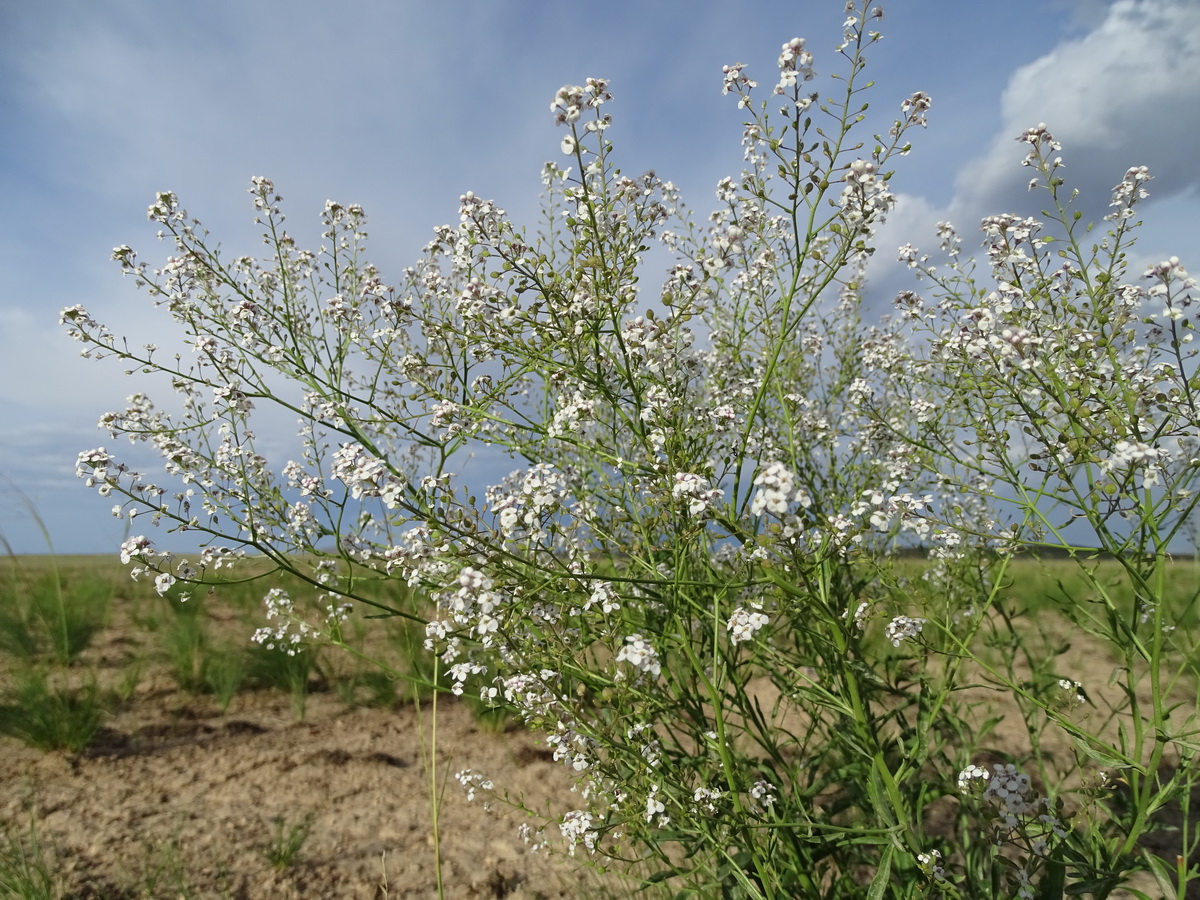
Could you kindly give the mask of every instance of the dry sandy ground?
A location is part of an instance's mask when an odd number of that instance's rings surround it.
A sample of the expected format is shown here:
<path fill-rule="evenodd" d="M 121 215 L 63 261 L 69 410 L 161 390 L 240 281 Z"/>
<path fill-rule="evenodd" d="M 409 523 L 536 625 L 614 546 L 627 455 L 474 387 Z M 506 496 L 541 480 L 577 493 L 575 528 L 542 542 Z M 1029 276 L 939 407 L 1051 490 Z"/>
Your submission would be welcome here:
<path fill-rule="evenodd" d="M 334 692 L 310 695 L 305 720 L 297 721 L 288 696 L 278 691 L 244 692 L 223 716 L 204 699 L 178 692 L 164 676 L 144 681 L 125 711 L 112 718 L 89 750 L 80 756 L 35 751 L 12 739 L 0 737 L 0 822 L 16 833 L 35 818 L 38 835 L 61 882 L 62 896 L 74 900 L 230 898 L 253 900 L 283 898 L 436 898 L 427 770 L 423 760 L 430 708 L 348 708 Z M 632 896 L 634 888 L 615 873 L 603 875 L 563 857 L 530 852 L 517 834 L 521 814 L 468 801 L 453 780 L 446 786 L 441 813 L 443 873 L 447 898 L 615 898 Z M 463 704 L 442 699 L 438 711 L 439 772 L 451 774 L 469 765 L 522 796 L 531 808 L 573 808 L 567 773 L 532 736 L 514 728 L 504 733 L 481 730 Z M 311 816 L 311 830 L 293 865 L 276 870 L 263 854 L 280 827 L 299 824 Z M 1153 891 L 1153 882 L 1139 878 L 1139 887 Z"/>
<path fill-rule="evenodd" d="M 239 696 L 224 717 L 165 687 L 150 690 L 126 713 L 113 718 L 93 748 L 80 757 L 34 751 L 11 739 L 0 739 L 0 820 L 12 826 L 27 823 L 32 809 L 41 841 L 54 853 L 69 896 L 88 898 L 178 897 L 285 898 L 424 898 L 436 896 L 427 776 L 422 760 L 422 734 L 414 707 L 349 709 L 333 694 L 312 695 L 305 720 L 297 723 L 286 694 L 263 692 Z M 441 818 L 443 869 L 448 898 L 573 898 L 600 880 L 598 874 L 528 851 L 516 833 L 520 818 L 486 813 L 477 800 L 471 805 L 453 781 L 445 792 Z M 439 709 L 439 765 L 452 773 L 469 764 L 538 804 L 568 808 L 570 786 L 563 770 L 526 733 L 481 734 L 463 705 L 443 702 Z M 281 816 L 288 826 L 300 822 L 312 815 L 312 829 L 294 865 L 277 871 L 264 857 Z"/>
<path fill-rule="evenodd" d="M 232 898 L 243 900 L 437 897 L 427 768 L 422 758 L 429 728 L 429 707 L 348 707 L 334 691 L 310 695 L 304 721 L 297 721 L 289 696 L 279 691 L 242 691 L 223 716 L 209 698 L 181 693 L 164 670 L 145 672 L 133 696 L 83 755 L 41 752 L 0 736 L 0 824 L 10 835 L 27 834 L 32 820 L 51 867 L 61 878 L 62 897 L 77 900 Z M 469 805 L 460 786 L 451 779 L 443 795 L 440 830 L 446 898 L 583 898 L 603 900 L 633 896 L 635 886 L 615 873 L 604 875 L 564 857 L 530 852 L 516 831 L 525 819 L 510 810 L 484 811 L 481 800 Z M 437 770 L 441 779 L 469 766 L 524 798 L 529 807 L 561 812 L 578 806 L 567 773 L 533 736 L 516 729 L 499 734 L 480 728 L 464 705 L 443 699 L 439 705 Z M 293 865 L 276 869 L 264 855 L 280 828 L 298 825 L 310 818 L 312 828 Z M 118 627 L 109 630 L 81 669 L 114 675 L 126 656 L 128 639 Z M 1072 674 L 1102 694 L 1113 663 L 1080 642 L 1071 654 Z M 1159 832 L 1146 843 L 1161 855 L 1173 859 L 1179 832 Z M 1024 745 L 1015 716 L 999 728 L 995 739 Z"/>

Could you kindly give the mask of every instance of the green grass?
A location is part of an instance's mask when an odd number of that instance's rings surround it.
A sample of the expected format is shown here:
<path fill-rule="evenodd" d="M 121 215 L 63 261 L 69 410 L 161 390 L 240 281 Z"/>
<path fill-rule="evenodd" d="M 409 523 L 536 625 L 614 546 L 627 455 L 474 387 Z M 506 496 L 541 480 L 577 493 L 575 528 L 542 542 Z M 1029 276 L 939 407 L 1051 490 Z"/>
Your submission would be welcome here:
<path fill-rule="evenodd" d="M 1026 604 L 1035 611 L 1073 604 L 1094 602 L 1097 598 L 1097 589 L 1088 584 L 1081 571 L 1080 563 L 1062 558 L 1039 559 L 1019 556 L 1009 568 L 1002 595 Z M 1200 623 L 1200 560 L 1184 559 L 1170 562 L 1166 602 L 1170 615 L 1179 627 L 1193 627 Z M 1133 611 L 1136 593 L 1120 563 L 1112 559 L 1099 559 L 1087 564 L 1093 571 L 1098 582 L 1127 615 Z"/>
<path fill-rule="evenodd" d="M 419 624 L 398 618 L 386 621 L 387 625 L 386 632 L 391 658 L 399 661 L 392 671 L 402 683 L 400 693 L 404 698 L 426 700 L 432 692 L 435 684 L 436 672 L 433 656 L 424 650 L 425 631 Z"/>
<path fill-rule="evenodd" d="M 12 685 L 0 697 L 0 733 L 16 738 L 32 747 L 46 751 L 61 750 L 79 753 L 89 744 L 112 705 L 111 700 L 92 682 L 75 689 L 53 685 L 50 674 L 40 668 L 29 668 L 14 672 Z"/>
<path fill-rule="evenodd" d="M 247 650 L 230 642 L 224 642 L 210 649 L 203 669 L 204 689 L 212 695 L 221 713 L 226 712 L 236 694 L 246 681 L 249 666 Z"/>
<path fill-rule="evenodd" d="M 297 863 L 300 852 L 310 833 L 315 817 L 310 813 L 299 822 L 288 823 L 284 817 L 275 817 L 272 821 L 273 827 L 271 837 L 262 852 L 265 858 L 278 870 L 289 868 Z"/>
<path fill-rule="evenodd" d="M 323 645 L 305 646 L 294 656 L 267 650 L 248 639 L 262 623 L 262 598 L 271 587 L 282 587 L 299 600 L 317 590 L 295 576 L 259 575 L 266 568 L 250 560 L 239 570 L 238 580 L 216 580 L 206 585 L 176 585 L 165 598 L 157 595 L 148 579 L 135 582 L 114 558 L 48 557 L 10 557 L 0 572 L 0 697 L 4 732 L 39 746 L 79 749 L 107 704 L 132 701 L 139 681 L 163 665 L 183 693 L 210 698 L 223 713 L 246 691 L 283 691 L 290 696 L 297 718 L 303 718 L 309 693 L 333 689 L 348 706 L 386 706 L 430 694 L 434 668 L 423 648 L 422 627 L 401 619 L 366 621 L 368 610 L 356 612 L 342 628 L 341 640 L 355 652 L 347 654 Z M 128 657 L 119 681 L 103 699 L 98 691 L 51 688 L 54 667 L 86 666 L 86 653 L 108 626 Z M 402 583 L 383 581 L 366 584 L 367 594 L 387 604 L 415 612 L 420 602 Z M 28 674 L 34 667 L 47 676 Z"/>
<path fill-rule="evenodd" d="M 191 883 L 182 858 L 179 838 L 176 836 L 159 843 L 145 846 L 145 856 L 136 896 L 149 898 L 154 897 L 168 897 L 174 900 L 190 900 L 200 896 Z"/>
<path fill-rule="evenodd" d="M 248 654 L 247 682 L 256 687 L 283 691 L 289 694 L 297 720 L 303 720 L 310 691 L 316 686 L 309 682 L 317 674 L 316 661 L 318 653 L 315 649 L 306 648 L 290 653 L 260 645 L 253 645 Z"/>
<path fill-rule="evenodd" d="M 161 630 L 162 646 L 173 677 L 181 690 L 191 693 L 201 692 L 206 686 L 205 671 L 207 662 L 209 639 L 206 616 L 201 601 L 195 600 L 184 603 L 172 598 L 166 598 L 166 605 L 170 614 Z"/>
<path fill-rule="evenodd" d="M 111 582 L 101 578 L 76 576 L 69 579 L 52 572 L 37 575 L 11 578 L 0 584 L 0 653 L 26 660 L 50 658 L 65 665 L 74 662 L 106 624 L 113 589 Z"/>
<path fill-rule="evenodd" d="M 387 673 L 379 670 L 356 670 L 341 675 L 333 680 L 333 686 L 343 703 L 349 707 L 390 707 L 398 701 L 395 679 Z"/>
<path fill-rule="evenodd" d="M 1135 632 L 1150 611 L 1139 602 L 1138 594 L 1120 563 L 1112 559 L 1100 559 L 1089 564 L 1095 584 L 1090 583 L 1081 571 L 1079 563 L 1066 559 L 1047 559 L 1018 558 L 1009 568 L 1000 596 L 1014 614 L 1029 616 L 1041 626 L 1038 636 L 1045 652 L 1065 652 L 1078 634 L 1069 621 L 1079 622 L 1084 630 L 1099 634 L 1116 627 L 1117 622 Z M 1169 562 L 1163 612 L 1167 627 L 1166 646 L 1175 659 L 1194 675 L 1200 675 L 1200 559 L 1188 559 Z M 1115 609 L 1116 621 L 1110 621 L 1110 612 L 1101 600 L 1101 592 L 1109 597 Z"/>
<path fill-rule="evenodd" d="M 55 874 L 52 856 L 41 842 L 35 825 L 32 821 L 25 834 L 14 833 L 9 827 L 0 827 L 0 895 L 18 900 L 59 900 L 63 896 L 60 881 Z"/>

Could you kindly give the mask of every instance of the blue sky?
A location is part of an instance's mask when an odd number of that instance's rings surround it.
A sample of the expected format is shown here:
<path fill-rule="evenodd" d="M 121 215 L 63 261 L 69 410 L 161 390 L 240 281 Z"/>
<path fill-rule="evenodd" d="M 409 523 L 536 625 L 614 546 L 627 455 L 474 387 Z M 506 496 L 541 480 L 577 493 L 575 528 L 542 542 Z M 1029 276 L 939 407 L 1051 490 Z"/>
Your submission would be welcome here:
<path fill-rule="evenodd" d="M 59 309 L 80 302 L 114 330 L 142 341 L 162 337 L 158 316 L 109 259 L 112 246 L 128 242 L 151 265 L 167 255 L 144 216 L 155 191 L 172 189 L 229 250 L 258 251 L 246 187 L 254 174 L 274 178 L 298 239 L 318 243 L 318 214 L 326 199 L 363 203 L 371 217 L 371 257 L 387 274 L 413 261 L 435 225 L 456 220 L 457 197 L 466 190 L 494 199 L 518 220 L 533 220 L 542 162 L 558 158 L 559 139 L 547 107 L 559 85 L 607 76 L 615 93 L 613 139 L 629 173 L 651 168 L 678 184 L 692 209 L 706 213 L 718 178 L 740 171 L 740 112 L 721 92 L 721 65 L 745 61 L 768 91 L 780 45 L 793 36 L 807 37 L 819 75 L 839 70 L 834 53 L 843 16 L 839 0 L 770 0 L 582 3 L 571 0 L 449 0 L 433 3 L 209 0 L 192 4 L 131 0 L 0 3 L 0 370 L 0 533 L 18 553 L 48 549 L 15 491 L 36 505 L 60 553 L 111 553 L 123 535 L 106 502 L 73 478 L 76 452 L 110 441 L 94 428 L 96 419 L 140 386 L 120 374 L 119 366 L 84 360 L 56 323 Z M 1154 176 L 1138 260 L 1176 255 L 1200 269 L 1196 149 L 1200 132 L 1200 5 L 1193 0 L 964 0 L 884 0 L 883 41 L 870 56 L 874 104 L 891 116 L 903 97 L 922 89 L 934 97 L 928 126 L 892 183 L 902 202 L 880 237 L 881 256 L 906 242 L 933 248 L 933 223 L 950 218 L 971 243 L 980 216 L 1004 211 L 1033 212 L 1015 134 L 1045 121 L 1063 145 L 1068 175 L 1092 215 L 1103 216 L 1111 189 L 1129 165 L 1149 165 Z"/>

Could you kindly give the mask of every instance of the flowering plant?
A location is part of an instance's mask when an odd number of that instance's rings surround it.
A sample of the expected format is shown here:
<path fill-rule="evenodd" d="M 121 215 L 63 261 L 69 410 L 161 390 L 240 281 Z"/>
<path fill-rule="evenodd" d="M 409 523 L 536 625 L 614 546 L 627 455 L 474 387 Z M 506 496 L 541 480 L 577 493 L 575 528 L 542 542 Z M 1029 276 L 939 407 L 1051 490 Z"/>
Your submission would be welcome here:
<path fill-rule="evenodd" d="M 1175 260 L 1151 270 L 1149 291 L 1126 280 L 1125 261 L 1147 172 L 1132 168 L 1115 191 L 1109 236 L 1088 250 L 1063 190 L 1057 144 L 1043 126 L 1024 134 L 1034 186 L 1049 192 L 1058 228 L 1008 215 L 985 219 L 988 280 L 981 286 L 951 227 L 940 229 L 945 269 L 907 244 L 900 253 L 932 294 L 902 293 L 894 317 L 870 316 L 863 297 L 877 227 L 894 203 L 890 170 L 932 105 L 926 93 L 912 94 L 889 127 L 865 140 L 864 64 L 878 12 L 850 2 L 839 52 L 847 65 L 838 95 L 823 100 L 805 41 L 784 43 L 771 101 L 760 100 L 745 65 L 726 66 L 723 86 L 746 112 L 743 173 L 718 184 L 719 210 L 698 224 L 667 180 L 622 175 L 615 166 L 605 79 L 560 88 L 551 105 L 567 163 L 544 166 L 545 222 L 536 233 L 517 227 L 494 202 L 464 194 L 458 226 L 444 226 L 394 286 L 364 258 L 366 216 L 360 206 L 327 203 L 320 251 L 302 250 L 287 230 L 274 184 L 256 177 L 251 192 L 269 253 L 225 259 L 172 193 L 159 193 L 149 211 L 176 255 L 152 270 L 126 245 L 113 257 L 186 330 L 190 356 L 131 347 L 77 305 L 61 315 L 87 354 L 170 376 L 179 410 L 165 411 L 140 392 L 101 426 L 158 450 L 172 486 L 156 483 L 101 447 L 79 455 L 78 471 L 125 515 L 193 532 L 206 543 L 197 561 L 179 559 L 140 536 L 125 541 L 121 557 L 165 590 L 257 555 L 313 584 L 313 601 L 268 593 L 270 625 L 256 636 L 286 648 L 323 636 L 336 641 L 348 601 L 406 616 L 362 595 L 363 581 L 399 577 L 428 596 L 427 641 L 452 691 L 511 706 L 576 775 L 580 791 L 556 822 L 570 852 L 657 863 L 661 876 L 704 896 L 757 897 L 1106 895 L 1141 870 L 1182 896 L 1195 834 L 1185 828 L 1177 867 L 1142 849 L 1153 811 L 1189 795 L 1195 724 L 1172 697 L 1188 667 L 1165 597 L 1167 555 L 1198 497 L 1190 281 Z M 1088 602 L 1063 603 L 1062 616 L 1114 654 L 1116 693 L 1064 678 L 1058 654 L 1024 622 L 1032 607 L 1003 596 L 1018 550 L 1061 547 L 1078 560 Z M 291 455 L 254 430 L 257 413 L 282 408 L 300 423 Z M 1084 547 L 1108 551 L 1135 589 L 1138 608 L 1126 610 Z M 675 257 L 659 293 L 646 295 L 647 254 L 657 245 Z M 1024 726 L 991 769 L 997 714 Z M 1104 722 L 1087 725 L 1074 698 L 1104 695 Z M 470 793 L 503 792 L 480 772 L 458 773 Z M 480 489 L 478 461 L 512 469 Z M 1092 531 L 1088 544 L 1062 525 L 1063 513 Z M 1049 732 L 1066 736 L 1066 756 L 1046 750 Z"/>

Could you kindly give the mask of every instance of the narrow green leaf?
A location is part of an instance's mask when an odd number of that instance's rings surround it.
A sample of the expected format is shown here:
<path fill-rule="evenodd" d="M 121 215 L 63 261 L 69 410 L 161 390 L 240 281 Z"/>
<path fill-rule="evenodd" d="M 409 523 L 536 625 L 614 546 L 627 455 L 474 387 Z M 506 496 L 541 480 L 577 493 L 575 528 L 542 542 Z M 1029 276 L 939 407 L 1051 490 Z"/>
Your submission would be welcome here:
<path fill-rule="evenodd" d="M 1133 760 L 1127 757 L 1118 756 L 1095 747 L 1085 738 L 1072 734 L 1073 740 L 1076 746 L 1089 757 L 1107 767 L 1118 769 L 1133 768 L 1145 774 L 1143 769 L 1135 764 Z"/>
<path fill-rule="evenodd" d="M 892 859 L 896 848 L 889 844 L 883 851 L 877 871 L 868 888 L 867 900 L 882 900 L 885 891 L 890 881 L 890 874 Z"/>
<path fill-rule="evenodd" d="M 1162 893 L 1163 900 L 1177 900 L 1177 894 L 1170 867 L 1160 858 L 1143 849 L 1143 855 L 1147 863 L 1159 889 Z"/>
<path fill-rule="evenodd" d="M 1052 857 L 1047 861 L 1046 870 L 1039 883 L 1038 896 L 1039 900 L 1062 900 L 1065 892 L 1066 865 L 1059 857 L 1061 853 L 1061 848 L 1056 848 Z"/>

